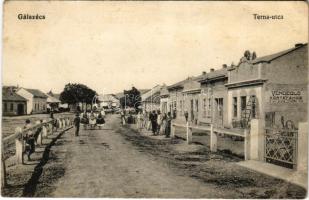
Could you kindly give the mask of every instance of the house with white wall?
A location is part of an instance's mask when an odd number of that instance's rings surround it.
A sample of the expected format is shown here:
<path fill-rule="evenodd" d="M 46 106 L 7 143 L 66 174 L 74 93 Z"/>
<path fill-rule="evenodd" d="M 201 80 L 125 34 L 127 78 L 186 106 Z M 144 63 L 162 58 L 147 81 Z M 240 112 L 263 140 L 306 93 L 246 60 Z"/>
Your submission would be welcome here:
<path fill-rule="evenodd" d="M 24 88 L 20 88 L 18 89 L 17 89 L 16 93 L 26 99 L 27 99 L 27 109 L 26 114 L 32 114 L 41 113 L 45 113 L 47 110 L 47 100 L 48 96 L 41 91 L 37 89 L 30 89 Z"/>

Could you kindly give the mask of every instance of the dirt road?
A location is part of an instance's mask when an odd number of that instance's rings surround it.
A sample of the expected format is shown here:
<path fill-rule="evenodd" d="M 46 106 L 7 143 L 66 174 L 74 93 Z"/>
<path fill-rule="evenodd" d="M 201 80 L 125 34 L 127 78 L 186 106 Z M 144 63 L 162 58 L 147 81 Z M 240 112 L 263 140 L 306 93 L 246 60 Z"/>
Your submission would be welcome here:
<path fill-rule="evenodd" d="M 150 157 L 134 148 L 132 148 L 132 144 L 125 141 L 123 137 L 114 131 L 115 127 L 119 127 L 118 119 L 116 121 L 114 116 L 108 120 L 104 130 L 82 130 L 81 135 L 73 139 L 72 143 L 68 144 L 65 168 L 65 174 L 59 181 L 56 186 L 57 189 L 53 192 L 53 197 L 167 197 L 181 197 L 185 198 L 208 197 L 227 197 L 232 194 L 227 194 L 217 189 L 212 185 L 205 184 L 193 179 L 177 175 L 165 165 L 166 163 L 156 161 Z"/>

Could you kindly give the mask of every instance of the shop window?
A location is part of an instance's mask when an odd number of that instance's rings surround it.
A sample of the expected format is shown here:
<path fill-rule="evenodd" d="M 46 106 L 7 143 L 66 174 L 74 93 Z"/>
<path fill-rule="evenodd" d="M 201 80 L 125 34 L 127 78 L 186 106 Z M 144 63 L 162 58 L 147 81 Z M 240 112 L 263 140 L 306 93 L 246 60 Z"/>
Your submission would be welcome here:
<path fill-rule="evenodd" d="M 8 108 L 7 107 L 7 103 L 4 103 L 4 110 L 6 113 Z"/>
<path fill-rule="evenodd" d="M 10 111 L 13 111 L 14 109 L 14 104 L 12 102 L 10 105 Z"/>
<path fill-rule="evenodd" d="M 237 115 L 237 108 L 238 110 L 237 105 L 237 97 L 233 97 L 233 115 L 236 119 Z"/>
<path fill-rule="evenodd" d="M 184 101 L 180 100 L 180 114 L 183 115 L 183 102 Z"/>
<path fill-rule="evenodd" d="M 207 104 L 206 99 L 205 97 L 203 100 L 203 117 L 206 117 Z"/>
<path fill-rule="evenodd" d="M 246 108 L 246 96 L 242 96 L 241 99 L 241 111 L 244 111 Z"/>
<path fill-rule="evenodd" d="M 207 112 L 209 118 L 210 116 L 211 118 L 211 98 L 208 98 L 208 114 Z"/>

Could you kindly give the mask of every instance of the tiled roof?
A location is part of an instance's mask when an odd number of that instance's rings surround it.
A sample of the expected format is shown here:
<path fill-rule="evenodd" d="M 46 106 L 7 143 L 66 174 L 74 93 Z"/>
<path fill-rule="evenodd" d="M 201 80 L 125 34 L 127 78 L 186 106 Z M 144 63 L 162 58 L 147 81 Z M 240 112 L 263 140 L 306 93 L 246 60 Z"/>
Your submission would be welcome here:
<path fill-rule="evenodd" d="M 297 49 L 301 48 L 305 46 L 307 46 L 307 44 L 304 44 L 297 46 L 293 48 L 288 49 L 283 51 L 281 51 L 277 53 L 265 56 L 260 57 L 255 59 L 256 60 L 250 61 L 254 64 L 257 64 L 263 62 L 270 62 L 275 59 L 276 59 L 293 51 Z"/>
<path fill-rule="evenodd" d="M 29 89 L 25 88 L 25 90 L 26 90 L 32 94 L 33 95 L 35 96 L 33 97 L 42 98 L 47 98 L 48 96 L 39 90 L 37 89 Z"/>
<path fill-rule="evenodd" d="M 226 77 L 227 75 L 227 68 L 223 68 L 216 70 L 212 72 L 208 72 L 207 74 L 198 76 L 196 80 L 196 81 L 201 82 L 206 81 L 204 80 L 215 79 L 221 77 Z"/>
<path fill-rule="evenodd" d="M 116 95 L 112 94 L 103 94 L 105 95 L 102 94 L 100 95 L 99 96 L 99 101 L 103 101 L 101 102 L 106 101 L 104 102 L 108 101 L 106 102 L 112 101 L 110 102 L 118 101 L 118 99 Z"/>
<path fill-rule="evenodd" d="M 5 101 L 26 101 L 28 100 L 23 97 L 17 94 L 9 87 L 3 87 L 2 90 L 2 100 Z"/>
<path fill-rule="evenodd" d="M 198 77 L 189 77 L 185 79 L 169 86 L 167 88 L 168 90 L 176 88 L 183 88 L 184 84 L 189 81 L 193 79 L 194 80 Z"/>
<path fill-rule="evenodd" d="M 148 97 L 144 100 L 143 101 L 143 102 L 147 102 L 160 103 L 160 91 L 158 91 L 152 95 Z"/>
<path fill-rule="evenodd" d="M 166 86 L 165 86 L 161 89 L 160 94 L 160 96 L 168 96 L 169 94 L 169 93 Z"/>
<path fill-rule="evenodd" d="M 55 96 L 48 95 L 47 102 L 50 103 L 60 103 L 60 100 L 54 97 Z"/>

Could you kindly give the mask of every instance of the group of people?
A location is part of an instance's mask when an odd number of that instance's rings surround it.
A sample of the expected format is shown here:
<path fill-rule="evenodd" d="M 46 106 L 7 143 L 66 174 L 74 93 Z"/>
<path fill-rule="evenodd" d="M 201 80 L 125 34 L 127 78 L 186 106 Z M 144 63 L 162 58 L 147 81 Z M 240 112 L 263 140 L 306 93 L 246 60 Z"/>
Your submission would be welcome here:
<path fill-rule="evenodd" d="M 141 129 L 145 128 L 147 130 L 151 130 L 154 136 L 155 135 L 165 135 L 166 137 L 170 137 L 171 125 L 171 121 L 172 119 L 171 114 L 169 111 L 166 115 L 166 113 L 161 113 L 158 109 L 157 111 L 153 110 L 152 112 L 146 112 L 148 111 L 142 112 L 138 112 L 137 116 L 137 120 L 138 128 Z"/>
<path fill-rule="evenodd" d="M 85 129 L 86 129 L 88 125 L 89 125 L 91 129 L 94 129 L 96 125 L 97 126 L 100 128 L 105 124 L 105 118 L 104 120 L 105 115 L 105 111 L 103 110 L 99 112 L 90 111 L 86 111 L 82 113 L 76 113 L 76 117 L 74 119 L 75 132 L 75 136 L 78 136 L 79 134 L 80 124 L 83 124 Z"/>

